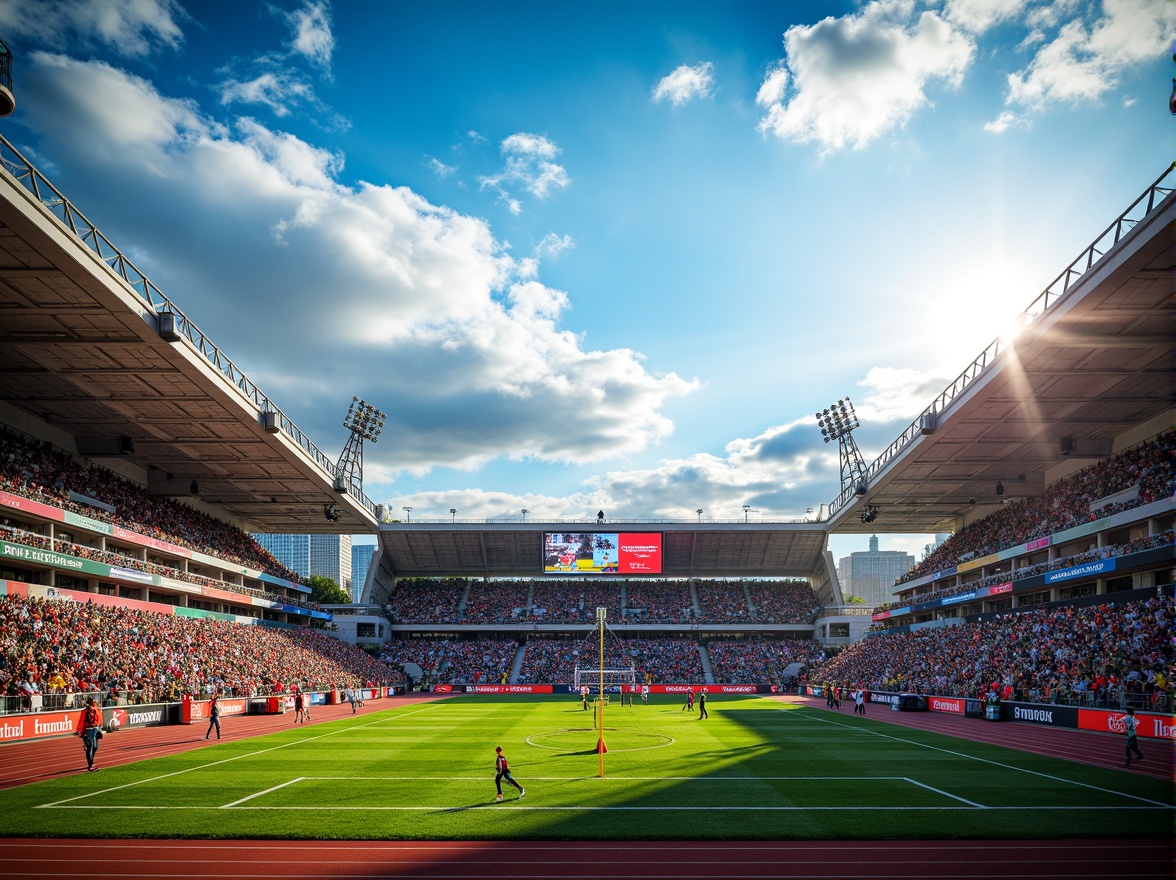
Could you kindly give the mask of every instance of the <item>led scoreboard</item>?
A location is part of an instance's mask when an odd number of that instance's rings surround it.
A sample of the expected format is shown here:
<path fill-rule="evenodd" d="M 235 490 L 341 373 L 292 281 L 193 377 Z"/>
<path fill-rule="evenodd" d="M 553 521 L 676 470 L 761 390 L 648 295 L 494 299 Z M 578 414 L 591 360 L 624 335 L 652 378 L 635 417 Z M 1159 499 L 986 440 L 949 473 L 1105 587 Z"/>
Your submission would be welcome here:
<path fill-rule="evenodd" d="M 662 533 L 545 532 L 543 570 L 545 574 L 562 575 L 590 575 L 601 574 L 622 576 L 662 574 Z"/>

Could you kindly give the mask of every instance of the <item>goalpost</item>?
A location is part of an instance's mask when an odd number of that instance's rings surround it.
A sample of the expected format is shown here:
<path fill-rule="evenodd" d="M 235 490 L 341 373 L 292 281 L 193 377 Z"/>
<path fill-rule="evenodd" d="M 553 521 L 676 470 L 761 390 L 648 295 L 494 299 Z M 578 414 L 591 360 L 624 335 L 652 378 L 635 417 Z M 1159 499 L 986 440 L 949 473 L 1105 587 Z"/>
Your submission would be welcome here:
<path fill-rule="evenodd" d="M 605 691 L 604 696 L 607 697 L 610 689 L 615 689 L 627 684 L 632 688 L 636 686 L 636 671 L 634 666 L 612 668 L 608 667 L 601 669 L 576 666 L 574 677 L 574 692 L 579 693 L 582 684 L 587 684 L 593 693 L 603 684 Z"/>
<path fill-rule="evenodd" d="M 596 607 L 597 634 L 599 638 L 597 667 L 581 666 L 578 650 L 574 672 L 574 692 L 581 692 L 585 687 L 598 695 L 594 715 L 598 735 L 597 750 L 599 757 L 599 777 L 604 775 L 603 757 L 607 750 L 604 737 L 604 710 L 609 701 L 609 690 L 615 690 L 623 694 L 627 685 L 630 696 L 636 689 L 636 669 L 631 660 L 629 666 L 615 666 L 605 667 L 605 638 L 606 632 L 623 645 L 624 641 L 606 626 L 607 611 L 606 607 Z"/>

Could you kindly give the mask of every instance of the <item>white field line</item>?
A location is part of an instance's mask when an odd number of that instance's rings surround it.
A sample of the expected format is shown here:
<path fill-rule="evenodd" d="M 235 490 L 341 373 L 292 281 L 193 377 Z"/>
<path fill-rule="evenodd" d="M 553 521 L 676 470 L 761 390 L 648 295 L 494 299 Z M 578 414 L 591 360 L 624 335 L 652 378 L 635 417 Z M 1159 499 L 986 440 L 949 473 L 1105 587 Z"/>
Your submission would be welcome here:
<path fill-rule="evenodd" d="M 864 728 L 851 728 L 867 731 L 874 736 L 967 759 L 974 761 L 1047 779 L 1122 797 L 1165 809 L 1176 809 L 1176 806 L 1133 795 L 1120 791 L 1036 771 L 924 743 Z M 816 718 L 810 716 L 804 720 L 813 720 L 843 728 L 850 728 L 850 725 L 830 719 Z M 780 710 L 787 713 L 784 717 L 801 710 Z"/>
<path fill-rule="evenodd" d="M 289 781 L 255 793 L 228 804 L 223 805 L 220 809 L 227 809 L 235 807 L 251 799 L 262 796 L 285 787 L 295 784 L 307 778 L 305 777 L 299 777 Z"/>
<path fill-rule="evenodd" d="M 513 809 L 553 812 L 668 811 L 772 812 L 899 811 L 965 811 L 978 810 L 1046 812 L 1050 811 L 1079 812 L 1102 810 L 1113 812 L 1155 810 L 1152 806 L 1101 807 L 1097 806 L 1018 806 L 992 807 L 981 805 L 906 777 L 886 776 L 784 776 L 780 777 L 740 776 L 714 777 L 614 776 L 603 779 L 593 776 L 528 777 L 528 780 L 562 782 L 611 781 L 615 782 L 644 781 L 700 782 L 729 781 L 803 781 L 904 782 L 958 802 L 965 806 L 833 806 L 761 805 L 698 806 L 552 805 L 514 805 Z M 110 806 L 73 804 L 63 801 L 43 807 L 70 810 L 189 810 L 212 809 L 243 811 L 294 811 L 451 812 L 500 806 L 496 800 L 465 805 L 404 806 L 376 805 L 321 806 L 311 805 L 265 806 L 245 803 L 296 783 L 319 781 L 354 781 L 353 777 L 323 776 L 301 776 L 218 807 L 143 805 L 120 805 Z M 364 777 L 369 780 L 385 782 L 421 781 L 487 783 L 486 775 L 473 776 L 400 776 Z"/>
<path fill-rule="evenodd" d="M 957 800 L 961 802 L 980 809 L 988 809 L 983 805 L 979 804 L 957 796 L 909 778 L 906 778 L 906 781 L 914 785 L 936 793 L 945 797 Z"/>

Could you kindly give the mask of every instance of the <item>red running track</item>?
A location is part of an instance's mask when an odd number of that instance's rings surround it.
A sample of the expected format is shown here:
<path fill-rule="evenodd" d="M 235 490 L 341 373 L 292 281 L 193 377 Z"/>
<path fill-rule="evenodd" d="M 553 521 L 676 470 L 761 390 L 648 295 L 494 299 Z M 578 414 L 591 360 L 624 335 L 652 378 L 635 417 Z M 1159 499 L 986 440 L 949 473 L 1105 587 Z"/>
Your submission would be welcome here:
<path fill-rule="evenodd" d="M 392 842 L 85 840 L 0 839 L 0 878 L 210 878 L 216 880 L 331 878 L 335 880 L 489 878 L 670 880 L 674 878 L 790 878 L 818 880 L 889 880 L 893 878 L 966 878 L 970 880 L 1065 880 L 1071 878 L 1115 880 L 1173 878 L 1173 840 L 983 841 L 885 841 L 805 842 L 783 841 L 530 842 L 522 841 Z M 899 727 L 913 727 L 1093 764 L 1172 778 L 1173 743 L 1144 742 L 1149 760 L 1139 767 L 1121 768 L 1123 740 L 1107 735 L 1013 723 L 999 724 L 938 713 L 899 713 L 871 706 L 868 715 Z M 0 787 L 9 787 L 85 770 L 77 739 L 69 737 L 0 748 Z M 140 729 L 106 736 L 101 744 L 100 764 L 106 767 L 204 746 L 203 726 Z M 221 721 L 226 738 L 247 738 L 291 726 L 292 715 L 231 717 Z M 352 710 L 346 706 L 314 707 L 312 724 L 344 717 Z M 821 700 L 781 696 L 782 700 L 828 711 Z M 368 703 L 365 713 L 389 707 L 384 700 Z M 432 697 L 396 698 L 423 701 Z"/>
<path fill-rule="evenodd" d="M 1054 842 L 1029 841 L 733 842 L 447 842 L 104 841 L 56 840 L 2 840 L 1 878 L 206 878 L 220 880 L 331 878 L 419 880 L 450 880 L 454 878 L 530 878 L 534 880 L 597 880 L 601 878 L 668 880 L 703 878 L 810 878 L 814 880 L 876 880 L 894 878 L 967 878 L 971 880 L 1061 880 L 1099 878 L 1106 880 L 1170 880 L 1172 874 L 1171 842 L 1106 840 Z"/>

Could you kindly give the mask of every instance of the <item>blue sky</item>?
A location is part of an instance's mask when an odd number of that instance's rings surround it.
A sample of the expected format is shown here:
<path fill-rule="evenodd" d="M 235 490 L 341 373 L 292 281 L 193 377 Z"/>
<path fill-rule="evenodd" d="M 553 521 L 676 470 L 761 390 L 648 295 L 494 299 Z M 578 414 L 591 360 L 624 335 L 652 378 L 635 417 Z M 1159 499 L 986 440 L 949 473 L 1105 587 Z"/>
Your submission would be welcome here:
<path fill-rule="evenodd" d="M 354 393 L 388 412 L 385 434 L 364 452 L 367 495 L 415 518 L 479 519 L 608 516 L 727 519 L 800 517 L 838 493 L 837 449 L 821 444 L 812 413 L 848 393 L 862 422 L 857 441 L 870 460 L 1172 160 L 1173 118 L 1168 114 L 1176 8 L 1169 0 L 760 3 L 205 2 L 150 0 L 0 0 L 0 35 L 13 51 L 17 110 L 0 128 L 330 455 L 347 440 L 340 422 Z M 918 552 L 926 536 L 890 536 L 881 547 Z M 840 539 L 834 555 L 866 547 L 861 537 Z"/>

